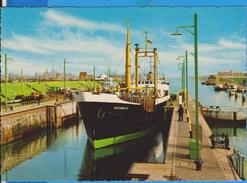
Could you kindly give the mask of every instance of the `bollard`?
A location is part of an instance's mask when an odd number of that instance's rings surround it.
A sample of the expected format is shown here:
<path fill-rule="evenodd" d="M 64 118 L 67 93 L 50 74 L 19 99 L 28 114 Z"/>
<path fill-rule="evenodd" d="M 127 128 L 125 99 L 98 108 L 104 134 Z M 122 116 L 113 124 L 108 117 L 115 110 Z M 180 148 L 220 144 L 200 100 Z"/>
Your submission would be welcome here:
<path fill-rule="evenodd" d="M 189 122 L 189 137 L 192 138 L 193 137 L 192 134 L 193 136 L 192 131 L 192 127 L 190 121 Z"/>
<path fill-rule="evenodd" d="M 243 172 L 244 170 L 243 175 L 243 179 L 246 180 L 247 180 L 247 170 L 246 165 L 247 167 L 246 163 L 247 164 L 245 160 L 244 159 Z"/>
<path fill-rule="evenodd" d="M 189 138 L 192 138 L 192 131 L 190 129 L 189 134 Z"/>
<path fill-rule="evenodd" d="M 244 179 L 244 160 L 245 162 L 244 157 L 243 155 L 240 155 L 240 173 L 239 171 L 240 178 Z"/>
<path fill-rule="evenodd" d="M 237 113 L 235 112 L 233 112 L 233 124 L 234 122 L 233 127 L 233 136 L 237 136 Z"/>
<path fill-rule="evenodd" d="M 195 160 L 194 162 L 196 165 L 196 171 L 201 171 L 201 167 L 203 163 L 202 160 Z"/>

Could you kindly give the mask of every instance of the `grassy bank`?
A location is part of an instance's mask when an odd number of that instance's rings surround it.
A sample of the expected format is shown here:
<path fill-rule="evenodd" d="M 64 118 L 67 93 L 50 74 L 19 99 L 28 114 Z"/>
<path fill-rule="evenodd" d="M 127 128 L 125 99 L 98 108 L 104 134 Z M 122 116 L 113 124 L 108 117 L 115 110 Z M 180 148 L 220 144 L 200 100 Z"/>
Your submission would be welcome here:
<path fill-rule="evenodd" d="M 229 84 L 229 83 L 243 85 L 241 86 L 246 86 L 246 79 L 244 78 L 220 78 L 219 81 L 220 82 L 224 84 L 226 83 Z"/>
<path fill-rule="evenodd" d="M 50 81 L 48 82 L 34 82 L 14 83 L 8 83 L 7 86 L 7 98 L 12 99 L 13 99 L 18 95 L 24 95 L 26 96 L 31 95 L 32 92 L 38 91 L 44 94 L 49 91 L 49 87 L 62 87 L 64 86 L 64 82 L 62 81 Z M 80 89 L 93 89 L 94 87 L 94 82 L 92 81 L 66 81 L 66 87 Z M 3 83 L 1 83 L 1 93 L 4 97 L 5 95 L 5 84 Z M 96 81 L 95 86 L 100 85 Z M 3 97 L 0 98 L 3 99 Z"/>

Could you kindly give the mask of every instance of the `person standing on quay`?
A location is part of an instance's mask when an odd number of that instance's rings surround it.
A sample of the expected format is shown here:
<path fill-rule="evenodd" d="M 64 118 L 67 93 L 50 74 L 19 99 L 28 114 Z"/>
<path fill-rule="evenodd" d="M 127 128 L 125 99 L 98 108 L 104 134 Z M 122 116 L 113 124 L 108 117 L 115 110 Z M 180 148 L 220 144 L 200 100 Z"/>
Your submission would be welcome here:
<path fill-rule="evenodd" d="M 179 104 L 179 108 L 177 112 L 178 112 L 179 116 L 178 121 L 183 121 L 183 116 L 184 110 L 181 104 L 180 106 Z"/>
<path fill-rule="evenodd" d="M 230 144 L 228 134 L 226 134 L 225 139 L 225 148 L 229 150 L 230 150 L 229 145 Z"/>

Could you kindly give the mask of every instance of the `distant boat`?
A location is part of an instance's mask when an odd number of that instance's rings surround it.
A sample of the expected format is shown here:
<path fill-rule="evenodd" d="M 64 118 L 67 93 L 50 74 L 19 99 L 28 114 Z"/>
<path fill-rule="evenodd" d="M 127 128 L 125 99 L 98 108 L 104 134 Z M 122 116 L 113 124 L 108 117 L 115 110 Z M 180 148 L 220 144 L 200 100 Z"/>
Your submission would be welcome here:
<path fill-rule="evenodd" d="M 95 149 L 116 144 L 138 138 L 148 134 L 154 130 L 164 111 L 163 107 L 170 98 L 169 89 L 169 84 L 166 78 L 158 80 L 157 66 L 158 68 L 157 59 L 157 48 L 140 50 L 136 44 L 135 73 L 135 82 L 131 85 L 130 60 L 130 38 L 129 27 L 127 30 L 126 56 L 125 77 L 125 84 L 121 87 L 116 87 L 115 91 L 111 91 L 110 93 L 103 93 L 99 91 L 91 92 L 82 92 L 74 94 L 74 97 L 77 102 L 85 127 L 89 141 Z M 148 73 L 147 79 L 141 80 L 140 78 L 138 61 L 139 57 L 144 57 L 153 58 L 153 67 L 149 67 L 154 70 Z"/>
<path fill-rule="evenodd" d="M 216 84 L 214 88 L 216 92 L 217 91 L 221 91 L 225 90 L 224 86 L 221 84 Z"/>
<path fill-rule="evenodd" d="M 229 95 L 230 96 L 235 96 L 236 91 L 230 90 L 228 91 Z"/>
<path fill-rule="evenodd" d="M 243 93 L 235 92 L 235 97 L 238 98 L 242 97 L 243 95 Z"/>

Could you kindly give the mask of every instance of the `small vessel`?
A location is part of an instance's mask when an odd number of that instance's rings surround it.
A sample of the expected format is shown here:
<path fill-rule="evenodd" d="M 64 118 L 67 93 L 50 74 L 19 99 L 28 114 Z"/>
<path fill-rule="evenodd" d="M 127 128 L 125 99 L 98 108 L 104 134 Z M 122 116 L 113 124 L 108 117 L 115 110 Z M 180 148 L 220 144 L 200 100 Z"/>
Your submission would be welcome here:
<path fill-rule="evenodd" d="M 170 98 L 169 89 L 169 84 L 165 77 L 165 79 L 158 80 L 158 57 L 157 48 L 149 49 L 140 49 L 136 43 L 135 46 L 135 78 L 134 83 L 131 83 L 130 36 L 129 25 L 127 29 L 126 58 L 125 69 L 125 82 L 123 87 L 117 86 L 115 91 L 113 91 L 106 93 L 98 91 L 94 92 L 79 92 L 74 94 L 75 101 L 76 101 L 85 126 L 89 141 L 95 149 L 127 141 L 141 137 L 152 132 L 160 119 L 164 112 L 163 107 Z M 153 70 L 148 73 L 148 77 L 144 80 L 139 79 L 139 58 L 143 57 L 151 58 L 153 62 Z"/>
<path fill-rule="evenodd" d="M 216 84 L 214 89 L 216 90 L 214 91 L 220 91 L 225 90 L 223 85 L 221 84 Z"/>
<path fill-rule="evenodd" d="M 243 96 L 243 93 L 237 92 L 235 94 L 236 99 L 237 98 L 239 98 Z"/>
<path fill-rule="evenodd" d="M 200 83 L 203 85 L 207 85 L 207 86 L 216 84 L 214 82 L 214 81 L 209 80 L 205 80 Z"/>
<path fill-rule="evenodd" d="M 206 81 L 202 81 L 201 84 L 204 85 L 206 84 Z"/>
<path fill-rule="evenodd" d="M 229 96 L 235 96 L 236 92 L 236 90 L 234 89 L 228 89 Z"/>

